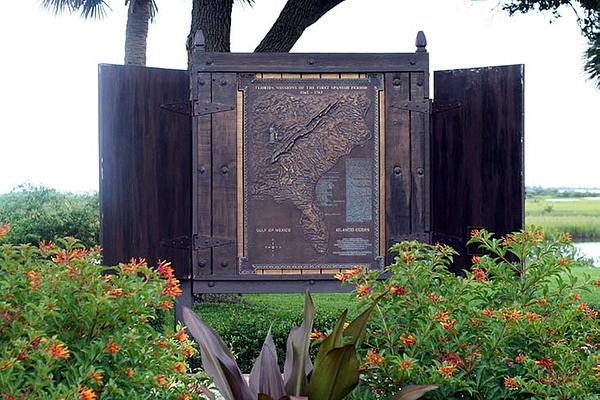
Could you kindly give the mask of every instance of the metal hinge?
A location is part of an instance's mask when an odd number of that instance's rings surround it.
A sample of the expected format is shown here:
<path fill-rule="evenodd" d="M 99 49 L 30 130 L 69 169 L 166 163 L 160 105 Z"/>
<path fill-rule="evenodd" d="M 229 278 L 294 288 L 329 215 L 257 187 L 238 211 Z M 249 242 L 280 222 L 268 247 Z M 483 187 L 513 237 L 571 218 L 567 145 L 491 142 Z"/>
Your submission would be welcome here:
<path fill-rule="evenodd" d="M 397 105 L 391 105 L 390 107 L 403 110 L 408 111 L 423 113 L 429 114 L 431 111 L 431 103 L 432 103 L 431 99 L 425 99 L 421 100 L 417 100 L 405 101 Z"/>
<path fill-rule="evenodd" d="M 432 108 L 432 112 L 433 114 L 440 113 L 457 109 L 461 108 L 463 106 L 462 102 L 458 101 L 433 101 Z"/>
<path fill-rule="evenodd" d="M 178 249 L 187 249 L 198 250 L 222 246 L 235 243 L 230 239 L 207 236 L 199 236 L 197 233 L 191 236 L 181 236 L 169 239 L 161 240 L 160 245 L 164 247 L 168 247 Z"/>
<path fill-rule="evenodd" d="M 219 112 L 235 110 L 234 106 L 218 103 L 201 103 L 197 101 L 188 101 L 182 102 L 161 104 L 161 108 L 169 111 L 188 116 L 200 116 L 207 115 Z"/>

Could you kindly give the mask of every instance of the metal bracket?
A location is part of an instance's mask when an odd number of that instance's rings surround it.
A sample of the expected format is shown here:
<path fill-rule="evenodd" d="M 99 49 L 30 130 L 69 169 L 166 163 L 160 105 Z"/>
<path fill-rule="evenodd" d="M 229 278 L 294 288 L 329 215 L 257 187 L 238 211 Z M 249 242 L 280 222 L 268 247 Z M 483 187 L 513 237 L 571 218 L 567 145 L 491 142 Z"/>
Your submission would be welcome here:
<path fill-rule="evenodd" d="M 194 234 L 191 238 L 188 236 L 183 236 L 161 240 L 160 245 L 164 247 L 168 247 L 178 249 L 190 249 L 195 250 L 212 248 L 235 243 L 232 239 L 219 238 L 208 236 L 201 236 Z"/>
<path fill-rule="evenodd" d="M 218 103 L 201 103 L 197 101 L 187 101 L 185 102 L 181 102 L 161 104 L 161 108 L 165 109 L 165 110 L 188 116 L 202 116 L 225 111 L 230 111 L 235 109 L 234 106 Z"/>
<path fill-rule="evenodd" d="M 389 107 L 402 110 L 415 112 L 424 113 L 428 114 L 431 113 L 431 103 L 432 103 L 430 99 L 424 99 L 422 100 L 415 100 L 407 101 L 403 102 L 398 105 L 392 105 Z"/>
<path fill-rule="evenodd" d="M 463 106 L 462 102 L 458 101 L 433 101 L 432 108 L 432 112 L 433 114 L 440 113 L 457 109 L 462 108 Z"/>

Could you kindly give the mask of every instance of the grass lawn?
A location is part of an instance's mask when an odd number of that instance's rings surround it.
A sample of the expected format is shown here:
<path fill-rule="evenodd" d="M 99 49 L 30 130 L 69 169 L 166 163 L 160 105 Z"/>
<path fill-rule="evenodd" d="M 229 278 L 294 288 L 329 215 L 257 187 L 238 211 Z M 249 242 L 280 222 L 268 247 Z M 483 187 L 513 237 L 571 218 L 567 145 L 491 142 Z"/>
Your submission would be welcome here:
<path fill-rule="evenodd" d="M 539 226 L 543 227 L 547 234 L 552 236 L 562 232 L 568 232 L 572 234 L 574 239 L 583 240 L 600 240 L 600 198 L 579 198 L 559 199 L 560 201 L 547 197 L 534 197 L 526 199 L 526 224 Z"/>

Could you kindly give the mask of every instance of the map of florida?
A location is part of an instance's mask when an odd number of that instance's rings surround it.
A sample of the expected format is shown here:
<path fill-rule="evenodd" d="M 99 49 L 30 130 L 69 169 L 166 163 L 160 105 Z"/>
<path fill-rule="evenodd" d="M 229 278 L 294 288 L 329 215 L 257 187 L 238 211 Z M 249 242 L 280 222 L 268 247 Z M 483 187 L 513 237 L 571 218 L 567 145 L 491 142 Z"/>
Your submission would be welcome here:
<path fill-rule="evenodd" d="M 318 180 L 333 167 L 343 157 L 347 155 L 357 146 L 365 144 L 372 136 L 371 130 L 364 119 L 372 105 L 367 91 L 337 91 L 319 95 L 304 95 L 292 93 L 268 92 L 257 98 L 248 114 L 251 119 L 251 136 L 246 144 L 251 147 L 249 194 L 253 196 L 264 195 L 272 197 L 277 203 L 290 202 L 301 212 L 299 223 L 306 239 L 317 253 L 326 254 L 328 247 L 328 232 L 322 211 L 317 203 L 315 191 Z"/>

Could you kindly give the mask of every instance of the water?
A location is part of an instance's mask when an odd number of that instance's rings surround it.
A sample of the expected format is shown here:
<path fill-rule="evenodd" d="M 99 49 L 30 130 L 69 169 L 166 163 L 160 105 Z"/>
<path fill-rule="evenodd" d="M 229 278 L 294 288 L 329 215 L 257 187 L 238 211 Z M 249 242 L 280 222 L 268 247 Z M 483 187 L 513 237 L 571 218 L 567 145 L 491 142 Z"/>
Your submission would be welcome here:
<path fill-rule="evenodd" d="M 575 244 L 583 256 L 589 257 L 593 259 L 596 266 L 600 268 L 600 242 L 580 242 Z"/>

